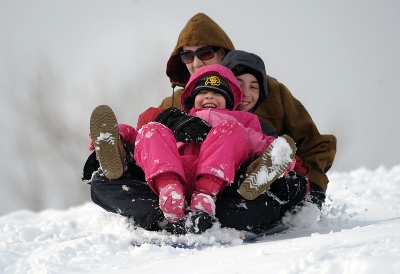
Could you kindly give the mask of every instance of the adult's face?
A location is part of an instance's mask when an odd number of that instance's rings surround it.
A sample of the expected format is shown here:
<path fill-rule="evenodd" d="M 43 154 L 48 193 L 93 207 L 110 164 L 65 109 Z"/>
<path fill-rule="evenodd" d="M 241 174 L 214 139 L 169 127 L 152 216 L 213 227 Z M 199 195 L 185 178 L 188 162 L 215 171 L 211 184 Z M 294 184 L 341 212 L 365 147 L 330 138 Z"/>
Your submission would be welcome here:
<path fill-rule="evenodd" d="M 220 64 L 225 55 L 225 51 L 221 48 L 214 52 L 214 56 L 210 59 L 206 60 L 200 60 L 195 54 L 193 62 L 185 64 L 190 74 L 192 74 L 200 68 L 207 65 L 216 64 Z M 197 52 L 195 51 L 201 48 L 208 47 L 205 45 L 201 45 L 199 46 L 185 46 L 183 47 L 183 51 L 190 51 Z"/>

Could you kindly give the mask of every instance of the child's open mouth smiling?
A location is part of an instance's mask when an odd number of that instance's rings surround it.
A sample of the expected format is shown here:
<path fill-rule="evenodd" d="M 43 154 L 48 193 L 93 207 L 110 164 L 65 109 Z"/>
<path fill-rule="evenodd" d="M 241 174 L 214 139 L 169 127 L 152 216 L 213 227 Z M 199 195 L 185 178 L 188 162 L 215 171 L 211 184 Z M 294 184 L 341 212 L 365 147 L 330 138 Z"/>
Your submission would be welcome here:
<path fill-rule="evenodd" d="M 214 108 L 218 107 L 214 104 L 210 103 L 207 103 L 202 106 L 204 108 Z"/>

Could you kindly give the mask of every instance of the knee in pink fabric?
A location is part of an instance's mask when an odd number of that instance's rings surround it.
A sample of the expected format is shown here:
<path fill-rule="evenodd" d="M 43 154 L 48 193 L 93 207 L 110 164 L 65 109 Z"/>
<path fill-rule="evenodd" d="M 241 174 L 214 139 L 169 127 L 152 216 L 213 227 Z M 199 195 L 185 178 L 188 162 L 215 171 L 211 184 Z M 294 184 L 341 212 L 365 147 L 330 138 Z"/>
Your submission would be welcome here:
<path fill-rule="evenodd" d="M 147 181 L 151 181 L 155 177 L 162 173 L 177 173 L 184 182 L 186 180 L 182 164 L 181 157 L 177 148 L 176 141 L 173 132 L 168 128 L 161 124 L 156 122 L 152 122 L 143 126 L 139 131 L 135 143 L 134 158 L 137 165 L 143 169 Z"/>
<path fill-rule="evenodd" d="M 123 141 L 126 143 L 134 144 L 136 138 L 137 132 L 132 126 L 125 124 L 118 124 L 119 133 Z"/>
<path fill-rule="evenodd" d="M 248 159 L 248 136 L 244 128 L 240 123 L 232 121 L 225 121 L 213 127 L 200 149 L 198 164 L 196 170 L 196 174 L 212 174 L 224 180 L 224 181 L 233 182 L 236 171 L 244 161 Z"/>
<path fill-rule="evenodd" d="M 137 132 L 132 126 L 125 124 L 118 124 L 119 134 L 121 138 L 125 143 L 129 143 L 134 145 L 137 133 Z M 95 149 L 92 138 L 91 138 L 88 146 L 88 150 L 90 151 L 92 151 Z M 89 133 L 89 137 L 90 139 L 90 135 Z"/>
<path fill-rule="evenodd" d="M 157 122 L 151 122 L 141 127 L 137 133 L 137 137 L 135 136 L 136 141 L 135 142 L 136 144 L 146 139 L 152 139 L 155 137 L 159 137 L 166 140 L 169 139 L 176 145 L 176 141 L 172 131 L 168 128 L 162 124 Z M 154 136 L 157 135 L 159 136 Z"/>

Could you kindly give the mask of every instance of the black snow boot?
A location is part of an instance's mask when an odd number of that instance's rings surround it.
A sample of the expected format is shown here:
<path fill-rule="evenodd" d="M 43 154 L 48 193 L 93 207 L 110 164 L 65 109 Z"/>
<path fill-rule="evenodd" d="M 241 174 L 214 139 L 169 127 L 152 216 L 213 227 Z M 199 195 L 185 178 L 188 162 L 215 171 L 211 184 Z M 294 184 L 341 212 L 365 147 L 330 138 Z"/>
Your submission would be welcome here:
<path fill-rule="evenodd" d="M 175 235 L 194 234 L 200 234 L 211 228 L 213 224 L 217 219 L 205 212 L 201 211 L 194 212 L 190 211 L 185 215 L 185 217 L 180 220 L 176 222 L 169 222 L 165 219 L 159 221 L 157 224 L 160 229 L 163 229 Z"/>

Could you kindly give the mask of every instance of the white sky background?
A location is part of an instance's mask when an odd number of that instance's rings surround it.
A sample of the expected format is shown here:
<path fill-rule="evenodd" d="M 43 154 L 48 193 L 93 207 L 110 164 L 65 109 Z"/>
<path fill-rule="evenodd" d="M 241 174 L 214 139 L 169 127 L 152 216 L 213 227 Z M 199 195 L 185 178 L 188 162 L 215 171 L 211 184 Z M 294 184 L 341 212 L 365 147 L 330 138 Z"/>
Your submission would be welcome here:
<path fill-rule="evenodd" d="M 166 64 L 179 33 L 190 17 L 199 12 L 204 12 L 217 22 L 229 35 L 236 48 L 258 54 L 266 64 L 267 73 L 285 84 L 309 111 L 321 133 L 334 134 L 338 139 L 338 151 L 332 171 L 348 171 L 361 167 L 375 169 L 382 165 L 389 167 L 398 164 L 398 145 L 399 128 L 396 121 L 400 113 L 398 108 L 400 68 L 400 28 L 400 1 L 257 1 L 186 1 L 12 1 L 0 0 L 0 125 L 3 130 L 0 145 L 0 171 L 3 175 L 0 184 L 4 194 L 10 185 L 29 184 L 32 179 L 21 167 L 31 166 L 34 162 L 24 163 L 32 149 L 42 144 L 48 150 L 39 156 L 35 168 L 48 175 L 49 181 L 62 177 L 74 189 L 78 189 L 81 170 L 87 155 L 86 147 L 90 113 L 99 104 L 109 104 L 114 110 L 120 122 L 136 125 L 137 115 L 150 106 L 156 106 L 172 92 L 165 73 Z M 36 127 L 30 115 L 20 115 L 22 110 L 29 114 L 42 107 L 35 102 L 15 106 L 16 98 L 39 98 L 39 102 L 51 102 L 54 108 L 39 118 L 52 128 L 54 121 L 64 126 L 56 141 L 44 138 L 47 131 Z M 81 162 L 75 161 L 73 165 L 64 165 L 66 150 L 81 154 Z M 46 88 L 37 96 L 33 85 L 43 82 Z M 21 137 L 25 146 L 21 154 Z M 18 200 L 9 195 L 10 202 Z M 51 206 L 63 206 L 53 202 Z M 75 140 L 67 143 L 61 140 Z"/>

